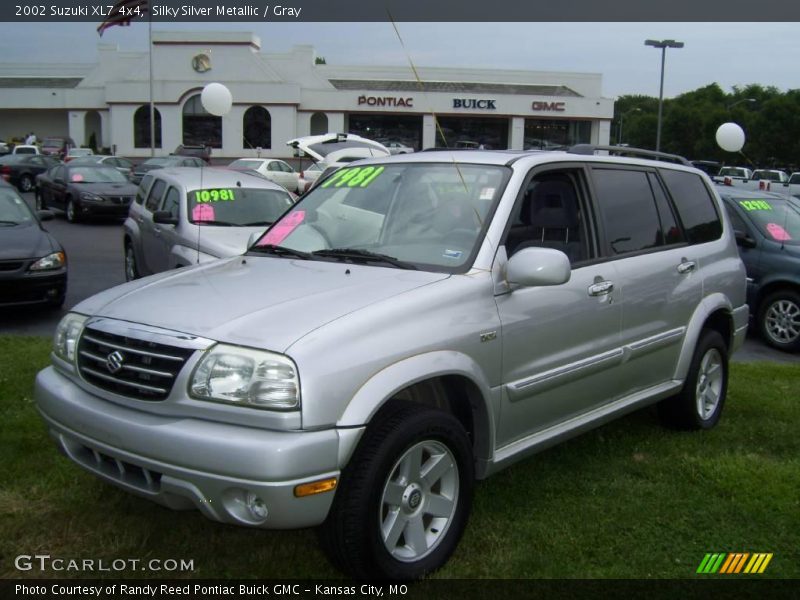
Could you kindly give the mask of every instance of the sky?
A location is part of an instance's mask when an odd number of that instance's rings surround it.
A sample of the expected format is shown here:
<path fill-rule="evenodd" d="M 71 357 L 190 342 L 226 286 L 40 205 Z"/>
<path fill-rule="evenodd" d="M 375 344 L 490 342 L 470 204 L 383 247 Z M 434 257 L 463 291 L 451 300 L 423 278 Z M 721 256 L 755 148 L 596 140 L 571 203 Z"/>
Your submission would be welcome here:
<path fill-rule="evenodd" d="M 716 82 L 728 93 L 733 87 L 755 83 L 784 90 L 800 88 L 800 23 L 397 23 L 402 45 L 391 23 L 153 23 L 153 30 L 249 31 L 261 36 L 262 52 L 281 54 L 296 44 L 310 44 L 329 64 L 350 65 L 408 66 L 410 58 L 416 66 L 512 69 L 598 73 L 603 75 L 603 96 L 613 98 L 631 93 L 658 97 L 661 51 L 644 45 L 644 39 L 674 39 L 686 43 L 683 49 L 667 49 L 664 94 L 668 98 Z M 147 46 L 147 26 L 143 23 L 108 29 L 100 39 L 94 23 L 0 23 L 0 55 L 3 63 L 94 63 L 99 42 L 116 44 L 124 51 L 144 51 Z"/>

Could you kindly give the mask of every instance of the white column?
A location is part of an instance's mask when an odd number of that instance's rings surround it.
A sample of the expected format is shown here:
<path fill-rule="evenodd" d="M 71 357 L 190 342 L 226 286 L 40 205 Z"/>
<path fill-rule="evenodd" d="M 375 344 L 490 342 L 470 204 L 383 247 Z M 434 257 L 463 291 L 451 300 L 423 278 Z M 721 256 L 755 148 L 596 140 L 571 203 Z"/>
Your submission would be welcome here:
<path fill-rule="evenodd" d="M 112 138 L 111 131 L 111 123 L 109 111 L 105 110 L 97 111 L 100 117 L 101 131 L 101 138 L 97 143 L 102 147 L 110 147 Z"/>
<path fill-rule="evenodd" d="M 511 117 L 510 121 L 509 144 L 509 149 L 516 150 L 524 150 L 524 131 L 525 121 L 524 117 Z"/>
<path fill-rule="evenodd" d="M 422 140 L 421 148 L 423 149 L 435 147 L 436 143 L 436 129 L 433 115 L 429 114 L 425 114 L 423 117 Z"/>
<path fill-rule="evenodd" d="M 340 133 L 345 132 L 345 117 L 344 113 L 340 112 L 328 112 L 326 114 L 328 118 L 328 132 Z"/>
<path fill-rule="evenodd" d="M 68 121 L 69 137 L 73 139 L 78 146 L 83 145 L 85 138 L 85 121 L 86 111 L 69 111 Z"/>

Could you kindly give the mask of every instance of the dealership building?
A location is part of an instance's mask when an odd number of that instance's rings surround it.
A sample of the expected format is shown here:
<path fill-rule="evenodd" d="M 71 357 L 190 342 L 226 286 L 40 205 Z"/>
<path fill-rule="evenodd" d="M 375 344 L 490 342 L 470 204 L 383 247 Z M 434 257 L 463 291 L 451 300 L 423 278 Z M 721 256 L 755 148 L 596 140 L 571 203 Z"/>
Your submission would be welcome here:
<path fill-rule="evenodd" d="M 411 67 L 345 66 L 318 64 L 312 46 L 296 46 L 286 53 L 263 53 L 259 36 L 242 32 L 152 32 L 152 52 L 124 52 L 114 45 L 99 44 L 96 64 L 0 64 L 0 139 L 22 138 L 32 130 L 40 140 L 48 136 L 69 136 L 79 145 L 93 145 L 129 157 L 150 156 L 150 96 L 154 101 L 156 155 L 169 154 L 179 145 L 211 145 L 213 157 L 266 156 L 291 157 L 286 141 L 295 137 L 328 132 L 351 132 L 375 139 L 393 140 L 416 149 L 447 146 L 523 149 L 560 147 L 576 143 L 608 144 L 614 101 L 601 96 L 602 75 L 598 74 L 511 70 L 417 67 L 418 80 Z M 211 82 L 223 83 L 232 92 L 233 108 L 221 118 L 205 112 L 199 97 L 204 86 Z"/>

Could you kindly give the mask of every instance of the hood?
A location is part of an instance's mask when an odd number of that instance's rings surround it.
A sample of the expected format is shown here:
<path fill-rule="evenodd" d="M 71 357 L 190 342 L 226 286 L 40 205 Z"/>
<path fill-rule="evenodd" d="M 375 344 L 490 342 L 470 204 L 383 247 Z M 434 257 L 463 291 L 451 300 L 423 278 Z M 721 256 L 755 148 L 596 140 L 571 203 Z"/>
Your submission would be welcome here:
<path fill-rule="evenodd" d="M 317 328 L 367 306 L 446 278 L 446 274 L 330 262 L 247 256 L 218 261 L 166 273 L 113 288 L 83 301 L 74 310 L 78 312 L 150 325 L 226 342 L 283 352 L 294 342 Z"/>
<path fill-rule="evenodd" d="M 52 240 L 49 234 L 41 229 L 37 223 L 31 223 L 17 226 L 0 226 L 0 260 L 11 260 L 16 259 L 39 258 L 47 255 L 59 249 L 58 245 Z"/>
<path fill-rule="evenodd" d="M 203 253 L 218 257 L 228 257 L 242 254 L 248 249 L 248 242 L 253 234 L 261 235 L 266 230 L 268 226 L 246 227 L 224 227 L 200 226 L 199 249 Z"/>
<path fill-rule="evenodd" d="M 159 169 L 164 168 L 169 165 L 157 164 L 146 164 L 142 163 L 133 167 L 132 172 L 137 173 L 145 173 L 151 170 Z"/>
<path fill-rule="evenodd" d="M 326 162 L 330 164 L 338 162 L 343 158 L 355 159 L 390 156 L 389 150 L 380 143 L 354 134 L 334 133 L 320 135 L 306 136 L 287 141 L 287 145 L 311 157 L 317 162 Z"/>

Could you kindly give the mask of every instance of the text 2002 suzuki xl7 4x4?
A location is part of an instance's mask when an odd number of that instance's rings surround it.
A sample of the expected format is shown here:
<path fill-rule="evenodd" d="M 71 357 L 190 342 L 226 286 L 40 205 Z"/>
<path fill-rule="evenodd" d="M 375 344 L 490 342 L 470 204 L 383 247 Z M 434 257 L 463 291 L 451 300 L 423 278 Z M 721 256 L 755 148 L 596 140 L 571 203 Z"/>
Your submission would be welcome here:
<path fill-rule="evenodd" d="M 352 576 L 415 579 L 441 566 L 455 549 L 467 522 L 474 484 L 523 457 L 653 402 L 670 424 L 704 430 L 718 422 L 726 396 L 729 355 L 743 342 L 748 320 L 744 270 L 729 222 L 706 175 L 682 164 L 598 155 L 585 146 L 561 153 L 459 151 L 429 152 L 362 161 L 336 171 L 291 208 L 243 255 L 130 282 L 85 300 L 62 320 L 55 335 L 52 366 L 39 373 L 36 384 L 37 406 L 62 451 L 85 469 L 129 491 L 173 508 L 196 508 L 213 520 L 262 528 L 321 526 L 321 542 L 333 561 Z M 208 197 L 236 203 L 234 187 L 225 198 L 211 189 Z"/>

